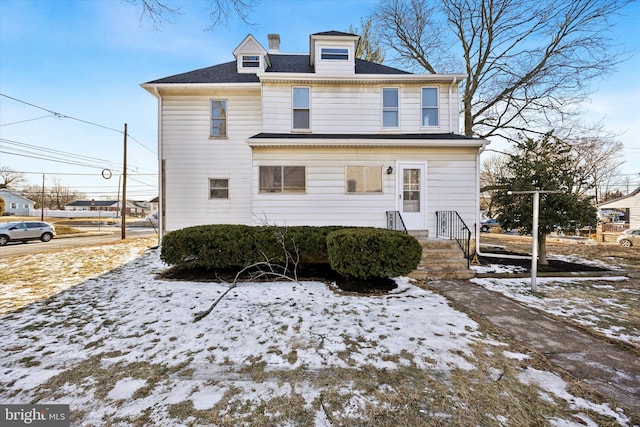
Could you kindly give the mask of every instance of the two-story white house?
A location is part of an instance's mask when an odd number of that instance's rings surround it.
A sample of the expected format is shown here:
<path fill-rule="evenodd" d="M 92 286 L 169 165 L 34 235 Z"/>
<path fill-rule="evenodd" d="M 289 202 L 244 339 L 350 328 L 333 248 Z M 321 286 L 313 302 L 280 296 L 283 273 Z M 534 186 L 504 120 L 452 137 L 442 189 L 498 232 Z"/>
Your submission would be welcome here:
<path fill-rule="evenodd" d="M 459 86 L 464 74 L 416 74 L 354 58 L 359 36 L 335 31 L 311 34 L 308 54 L 281 54 L 279 35 L 269 35 L 268 51 L 250 34 L 233 51 L 234 61 L 151 81 L 141 85 L 158 99 L 160 181 L 160 225 L 162 233 L 193 225 L 219 223 L 250 224 L 375 226 L 384 228 L 392 222 L 391 214 L 399 213 L 408 230 L 427 230 L 430 236 L 436 236 L 436 211 L 455 211 L 473 229 L 479 210 L 479 153 L 489 141 L 459 135 Z"/>

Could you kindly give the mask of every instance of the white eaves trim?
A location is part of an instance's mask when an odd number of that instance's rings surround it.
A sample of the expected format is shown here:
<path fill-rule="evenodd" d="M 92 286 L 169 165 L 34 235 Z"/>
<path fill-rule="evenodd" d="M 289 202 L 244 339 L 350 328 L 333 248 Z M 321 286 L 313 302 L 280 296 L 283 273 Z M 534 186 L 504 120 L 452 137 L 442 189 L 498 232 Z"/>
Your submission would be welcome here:
<path fill-rule="evenodd" d="M 429 83 L 442 82 L 446 83 L 459 82 L 468 76 L 465 74 L 365 74 L 343 75 L 318 75 L 307 73 L 274 73 L 266 72 L 257 74 L 258 78 L 263 82 L 276 83 L 283 83 L 294 82 L 299 83 L 307 82 L 309 83 L 360 84 L 399 83 Z"/>
<path fill-rule="evenodd" d="M 187 91 L 192 92 L 196 92 L 211 89 L 239 90 L 252 89 L 261 89 L 261 82 L 246 82 L 244 83 L 163 83 L 153 84 L 147 83 L 139 85 L 156 97 L 157 97 L 159 91 L 178 91 L 183 92 Z"/>
<path fill-rule="evenodd" d="M 267 138 L 251 139 L 245 141 L 251 148 L 284 147 L 311 148 L 319 148 L 324 147 L 331 148 L 335 147 L 364 148 L 428 148 L 445 147 L 449 148 L 482 147 L 489 144 L 490 141 L 482 139 L 370 139 L 364 138 L 360 139 L 350 138 L 339 139 L 307 138 L 300 139 L 292 138 Z"/>

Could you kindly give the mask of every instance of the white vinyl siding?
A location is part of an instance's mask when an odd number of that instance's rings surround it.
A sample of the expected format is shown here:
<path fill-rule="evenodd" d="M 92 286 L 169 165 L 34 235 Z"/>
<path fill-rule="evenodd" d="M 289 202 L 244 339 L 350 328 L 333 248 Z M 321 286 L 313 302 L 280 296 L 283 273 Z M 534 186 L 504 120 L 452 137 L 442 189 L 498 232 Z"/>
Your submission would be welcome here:
<path fill-rule="evenodd" d="M 165 96 L 162 103 L 162 157 L 165 162 L 165 186 L 164 203 L 166 226 L 164 232 L 199 224 L 228 223 L 250 223 L 251 217 L 251 150 L 245 143 L 246 139 L 254 134 L 261 126 L 259 89 L 238 91 L 231 93 L 213 93 L 200 96 Z M 228 107 L 227 139 L 213 141 L 209 138 L 210 116 L 210 99 L 227 99 Z M 229 199 L 207 199 L 210 192 L 209 177 L 229 177 Z"/>
<path fill-rule="evenodd" d="M 306 194 L 267 194 L 254 192 L 253 211 L 254 217 L 272 224 L 303 225 L 338 225 L 386 227 L 386 211 L 397 210 L 396 163 L 421 161 L 428 165 L 426 180 L 426 222 L 430 235 L 435 236 L 435 210 L 457 210 L 470 227 L 474 224 L 476 207 L 475 169 L 476 149 L 403 149 L 373 148 L 365 150 L 344 149 L 302 149 L 290 151 L 275 149 L 254 149 L 253 170 L 254 187 L 258 188 L 259 165 L 302 164 L 306 165 Z M 388 166 L 394 166 L 394 174 L 382 173 L 382 193 L 365 193 L 355 196 L 345 191 L 346 170 L 348 166 L 361 166 L 365 163 L 384 165 L 380 168 L 386 170 Z"/>
<path fill-rule="evenodd" d="M 445 85 L 438 87 L 439 126 L 422 127 L 422 95 L 421 86 L 404 86 L 400 87 L 399 126 L 395 128 L 383 128 L 382 123 L 382 85 L 353 85 L 355 86 L 319 84 L 313 86 L 311 92 L 311 100 L 312 116 L 310 125 L 312 133 L 379 133 L 382 129 L 386 132 L 409 133 L 431 133 L 450 132 L 459 133 L 459 120 L 457 98 L 457 87 L 452 87 L 452 104 L 449 103 L 449 87 Z M 262 114 L 263 132 L 282 133 L 290 132 L 293 128 L 292 117 L 292 86 L 281 84 L 264 84 L 263 89 L 263 107 Z M 451 105 L 451 114 L 448 113 Z"/>
<path fill-rule="evenodd" d="M 335 75 L 355 75 L 355 62 L 353 48 L 353 44 L 335 43 L 323 42 L 315 45 L 315 63 L 314 65 L 316 74 Z"/>

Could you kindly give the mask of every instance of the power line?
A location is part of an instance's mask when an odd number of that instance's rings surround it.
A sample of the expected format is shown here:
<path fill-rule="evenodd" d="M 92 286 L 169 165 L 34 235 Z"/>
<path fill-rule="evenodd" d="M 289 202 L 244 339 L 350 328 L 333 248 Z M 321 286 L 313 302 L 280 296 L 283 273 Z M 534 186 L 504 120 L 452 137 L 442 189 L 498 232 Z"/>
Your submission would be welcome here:
<path fill-rule="evenodd" d="M 6 123 L 4 124 L 0 124 L 0 127 L 24 123 L 27 122 L 34 121 L 46 118 L 55 117 L 55 115 L 46 115 L 48 116 L 43 116 L 35 118 L 23 120 L 15 122 Z"/>
<path fill-rule="evenodd" d="M 73 157 L 79 160 L 95 162 L 103 162 L 108 164 L 115 165 L 111 161 L 104 159 L 86 156 L 68 152 L 57 150 L 35 145 L 24 143 L 17 141 L 0 138 L 0 142 L 32 150 L 35 150 L 48 153 L 55 155 L 69 157 Z"/>
<path fill-rule="evenodd" d="M 103 162 L 115 171 L 119 171 L 118 166 L 109 160 L 97 158 L 51 149 L 44 147 L 1 138 L 0 143 L 16 146 L 21 148 L 9 147 L 4 149 L 14 150 L 12 151 L 0 151 L 9 154 L 26 157 L 69 164 L 86 167 L 91 167 L 105 169 L 105 166 L 96 166 L 94 162 Z M 63 156 L 61 157 L 42 157 L 42 152 L 50 153 L 54 156 Z M 134 165 L 128 169 L 134 171 L 138 169 L 144 169 Z M 67 157 L 75 158 L 79 163 L 72 163 Z M 80 163 L 81 162 L 92 162 L 92 164 Z"/>
<path fill-rule="evenodd" d="M 28 102 L 23 100 L 0 93 L 0 96 L 2 96 L 20 103 L 45 111 L 49 113 L 53 116 L 57 118 L 63 118 L 74 120 L 82 123 L 87 124 L 98 127 L 108 130 L 116 132 L 120 134 L 125 134 L 122 130 L 115 129 L 104 125 L 63 114 Z M 151 152 L 155 154 L 155 151 L 151 149 L 130 135 L 126 135 L 133 140 L 142 147 Z"/>

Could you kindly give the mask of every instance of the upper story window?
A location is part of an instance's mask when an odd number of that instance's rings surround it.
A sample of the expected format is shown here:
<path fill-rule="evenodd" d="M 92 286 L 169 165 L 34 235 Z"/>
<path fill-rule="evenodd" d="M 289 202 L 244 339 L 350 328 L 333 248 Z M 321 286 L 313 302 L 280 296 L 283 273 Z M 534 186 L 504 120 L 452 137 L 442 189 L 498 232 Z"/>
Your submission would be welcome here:
<path fill-rule="evenodd" d="M 210 137 L 227 137 L 227 100 L 211 100 Z"/>
<path fill-rule="evenodd" d="M 349 50 L 346 48 L 321 48 L 321 59 L 326 60 L 338 60 L 349 61 Z"/>
<path fill-rule="evenodd" d="M 438 98 L 438 88 L 422 88 L 422 99 L 421 103 L 422 107 L 422 127 L 431 126 L 439 126 Z"/>
<path fill-rule="evenodd" d="M 292 111 L 293 117 L 293 130 L 310 130 L 310 87 L 293 87 L 293 107 Z"/>
<path fill-rule="evenodd" d="M 382 128 L 397 128 L 399 125 L 399 88 L 383 88 L 382 91 L 383 98 L 382 107 Z"/>
<path fill-rule="evenodd" d="M 381 166 L 346 166 L 346 191 L 348 194 L 357 193 L 382 193 L 382 170 Z"/>
<path fill-rule="evenodd" d="M 260 66 L 260 56 L 256 55 L 242 55 L 242 67 L 245 68 L 259 68 Z"/>
<path fill-rule="evenodd" d="M 304 193 L 306 190 L 306 170 L 305 166 L 259 166 L 259 193 Z"/>

